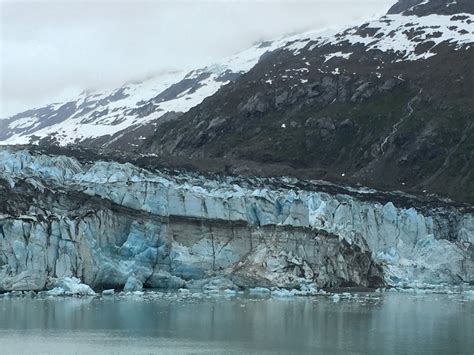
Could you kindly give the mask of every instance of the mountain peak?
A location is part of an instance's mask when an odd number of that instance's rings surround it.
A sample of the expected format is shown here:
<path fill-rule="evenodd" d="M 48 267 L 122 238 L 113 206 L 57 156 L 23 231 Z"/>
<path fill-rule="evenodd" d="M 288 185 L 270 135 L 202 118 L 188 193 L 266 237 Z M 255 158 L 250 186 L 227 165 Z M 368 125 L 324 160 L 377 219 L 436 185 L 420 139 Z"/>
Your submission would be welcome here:
<path fill-rule="evenodd" d="M 462 13 L 467 13 L 474 14 L 474 1 L 470 0 L 400 0 L 389 9 L 388 14 L 396 14 L 411 15 L 424 16 L 436 14 L 441 15 L 452 15 Z"/>

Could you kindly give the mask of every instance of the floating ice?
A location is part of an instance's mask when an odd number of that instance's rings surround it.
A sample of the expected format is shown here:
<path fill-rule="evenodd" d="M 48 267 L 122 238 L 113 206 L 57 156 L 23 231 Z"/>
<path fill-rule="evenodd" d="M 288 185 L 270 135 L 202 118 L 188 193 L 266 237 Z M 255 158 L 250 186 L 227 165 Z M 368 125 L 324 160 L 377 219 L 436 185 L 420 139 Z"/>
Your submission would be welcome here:
<path fill-rule="evenodd" d="M 81 283 L 80 279 L 73 277 L 66 277 L 61 279 L 56 282 L 56 287 L 51 290 L 47 291 L 47 294 L 51 296 L 72 296 L 76 295 L 85 296 L 95 296 L 96 294 L 88 285 Z"/>

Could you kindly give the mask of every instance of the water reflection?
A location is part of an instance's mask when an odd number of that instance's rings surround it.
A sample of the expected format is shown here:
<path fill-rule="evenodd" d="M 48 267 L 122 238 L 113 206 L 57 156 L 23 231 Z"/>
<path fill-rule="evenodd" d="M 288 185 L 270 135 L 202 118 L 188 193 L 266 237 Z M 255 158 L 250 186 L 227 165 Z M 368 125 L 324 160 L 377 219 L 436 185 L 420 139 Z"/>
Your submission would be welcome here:
<path fill-rule="evenodd" d="M 285 300 L 265 299 L 210 299 L 190 301 L 165 300 L 145 301 L 130 299 L 84 299 L 68 298 L 46 299 L 8 298 L 0 299 L 0 353 L 98 353 L 200 353 L 279 353 L 398 354 L 414 353 L 419 354 L 473 354 L 474 344 L 474 302 L 467 302 L 444 295 L 415 296 L 386 294 L 382 297 L 363 300 L 346 300 L 336 303 L 322 297 Z"/>

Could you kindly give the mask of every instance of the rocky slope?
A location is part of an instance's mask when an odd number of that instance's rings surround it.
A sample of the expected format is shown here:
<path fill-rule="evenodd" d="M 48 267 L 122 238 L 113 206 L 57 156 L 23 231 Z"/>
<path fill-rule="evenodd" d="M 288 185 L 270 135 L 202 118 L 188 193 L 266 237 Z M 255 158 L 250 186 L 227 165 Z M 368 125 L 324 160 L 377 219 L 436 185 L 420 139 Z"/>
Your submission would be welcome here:
<path fill-rule="evenodd" d="M 313 285 L 317 287 L 403 285 L 415 285 L 419 283 L 453 283 L 474 281 L 474 217 L 469 207 L 455 207 L 440 201 L 437 205 L 420 204 L 421 208 L 405 207 L 418 205 L 416 199 L 405 195 L 385 195 L 386 201 L 381 203 L 380 193 L 366 189 L 353 189 L 334 186 L 331 194 L 324 183 L 279 178 L 267 179 L 217 175 L 206 177 L 197 173 L 142 169 L 128 163 L 79 160 L 68 156 L 51 155 L 14 148 L 0 149 L 0 195 L 5 203 L 0 204 L 0 290 L 39 290 L 51 287 L 56 279 L 75 276 L 96 289 L 113 287 L 134 290 L 144 287 L 170 288 L 198 286 L 205 288 L 217 280 L 227 288 L 261 286 L 295 288 Z"/>
<path fill-rule="evenodd" d="M 333 181 L 342 180 L 379 188 L 398 189 L 419 193 L 436 193 L 464 202 L 474 203 L 473 147 L 474 83 L 474 14 L 472 1 L 466 0 L 399 1 L 384 17 L 330 36 L 313 36 L 303 37 L 267 55 L 252 69 L 176 120 L 163 124 L 152 139 L 145 142 L 142 152 L 165 155 L 228 160 L 229 170 L 240 171 L 242 161 L 253 161 L 260 165 L 276 165 L 275 173 L 283 169 L 289 174 L 315 177 Z"/>

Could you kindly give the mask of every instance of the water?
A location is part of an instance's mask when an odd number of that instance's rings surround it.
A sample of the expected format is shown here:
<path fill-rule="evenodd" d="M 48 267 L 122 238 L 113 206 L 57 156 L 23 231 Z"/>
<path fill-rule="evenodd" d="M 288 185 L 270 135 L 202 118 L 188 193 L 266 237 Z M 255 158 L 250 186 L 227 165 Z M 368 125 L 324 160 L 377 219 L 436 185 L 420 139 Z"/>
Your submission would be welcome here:
<path fill-rule="evenodd" d="M 148 301 L 138 298 L 105 298 L 101 299 L 55 298 L 0 298 L 0 354 L 176 354 L 182 353 L 231 354 L 290 354 L 294 353 L 331 354 L 474 354 L 474 301 L 459 296 L 387 294 L 359 295 L 358 299 L 343 299 L 336 303 L 325 297 L 278 299 L 220 298 L 187 300 L 163 299 Z"/>

